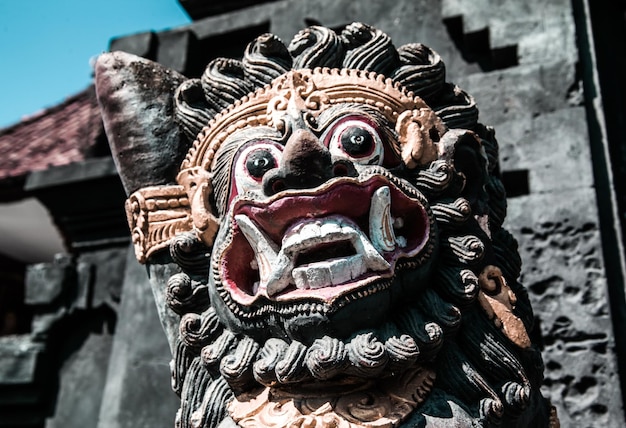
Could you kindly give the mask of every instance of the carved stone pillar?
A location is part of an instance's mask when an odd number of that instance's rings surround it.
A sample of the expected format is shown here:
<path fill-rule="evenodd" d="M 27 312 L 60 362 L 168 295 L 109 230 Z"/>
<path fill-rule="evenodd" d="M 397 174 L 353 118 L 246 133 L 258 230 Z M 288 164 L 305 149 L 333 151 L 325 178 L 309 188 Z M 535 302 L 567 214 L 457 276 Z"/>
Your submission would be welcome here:
<path fill-rule="evenodd" d="M 148 60 L 117 52 L 100 56 L 96 68 L 96 82 L 107 134 L 128 195 L 126 207 L 137 258 L 149 266 L 153 290 L 173 353 L 171 386 L 181 398 L 176 427 L 289 426 L 333 427 L 558 426 L 556 415 L 539 391 L 542 379 L 542 360 L 531 336 L 533 317 L 525 289 L 518 281 L 521 263 L 514 238 L 502 226 L 507 208 L 498 166 L 498 148 L 493 129 L 480 123 L 474 98 L 446 80 L 444 63 L 436 52 L 418 43 L 395 47 L 385 32 L 357 22 L 337 33 L 325 27 L 310 27 L 298 33 L 288 45 L 266 33 L 249 44 L 241 61 L 221 58 L 209 63 L 201 79 L 189 79 Z"/>

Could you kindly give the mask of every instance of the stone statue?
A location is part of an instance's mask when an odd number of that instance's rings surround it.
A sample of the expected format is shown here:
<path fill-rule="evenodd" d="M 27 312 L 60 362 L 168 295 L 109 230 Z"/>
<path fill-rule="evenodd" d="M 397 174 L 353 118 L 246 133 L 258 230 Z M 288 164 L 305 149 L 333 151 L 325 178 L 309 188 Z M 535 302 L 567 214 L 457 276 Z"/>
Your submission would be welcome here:
<path fill-rule="evenodd" d="M 162 318 L 173 344 L 172 384 L 182 403 L 176 418 L 176 427 L 442 427 L 459 426 L 558 427 L 555 411 L 541 394 L 542 359 L 529 334 L 534 319 L 525 289 L 517 280 L 521 263 L 514 238 L 502 226 L 507 206 L 498 168 L 498 149 L 492 128 L 480 124 L 474 98 L 445 80 L 445 67 L 438 54 L 420 43 L 395 47 L 384 32 L 357 22 L 338 33 L 318 25 L 299 32 L 287 47 L 271 33 L 260 36 L 248 46 L 241 60 L 219 58 L 209 63 L 201 79 L 188 79 L 155 63 L 123 53 L 103 54 L 96 65 L 96 81 L 107 132 L 127 192 L 127 212 L 138 261 L 148 264 Z M 179 330 L 172 329 L 172 313 L 179 314 Z"/>

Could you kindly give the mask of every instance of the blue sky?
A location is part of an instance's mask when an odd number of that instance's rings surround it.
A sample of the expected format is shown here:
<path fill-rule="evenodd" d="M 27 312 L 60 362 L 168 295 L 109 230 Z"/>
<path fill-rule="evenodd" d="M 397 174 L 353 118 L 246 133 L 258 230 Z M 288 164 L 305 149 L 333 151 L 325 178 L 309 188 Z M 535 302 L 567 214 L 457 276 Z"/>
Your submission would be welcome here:
<path fill-rule="evenodd" d="M 90 84 L 92 71 L 90 63 L 92 58 L 107 50 L 110 38 L 152 30 L 157 31 L 186 24 L 191 21 L 176 0 L 108 0 L 100 1 L 78 0 L 0 0 L 0 128 L 12 125 L 24 117 L 61 102 L 67 97 L 79 92 Z"/>

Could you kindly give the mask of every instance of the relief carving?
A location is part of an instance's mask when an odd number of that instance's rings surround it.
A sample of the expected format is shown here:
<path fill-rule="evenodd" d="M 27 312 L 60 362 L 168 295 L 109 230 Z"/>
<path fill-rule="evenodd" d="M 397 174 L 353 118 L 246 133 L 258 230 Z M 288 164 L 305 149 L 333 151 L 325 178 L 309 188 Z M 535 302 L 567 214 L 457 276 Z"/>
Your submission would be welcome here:
<path fill-rule="evenodd" d="M 445 80 L 445 68 L 439 56 L 421 43 L 395 47 L 386 33 L 356 22 L 338 34 L 322 26 L 302 30 L 287 47 L 273 35 L 262 35 L 248 46 L 241 61 L 220 59 L 210 63 L 201 79 L 188 79 L 171 95 L 177 126 L 192 142 L 179 168 L 176 183 L 139 189 L 128 198 L 127 210 L 139 261 L 150 263 L 169 246 L 169 256 L 181 269 L 167 281 L 167 305 L 182 318 L 172 364 L 172 387 L 181 398 L 176 427 L 269 427 L 558 426 L 558 420 L 539 390 L 542 380 L 541 357 L 528 332 L 532 330 L 532 311 L 522 285 L 517 280 L 521 264 L 514 239 L 501 227 L 507 207 L 497 169 L 497 143 L 492 129 L 479 123 L 477 106 L 470 95 Z M 104 69 L 97 81 L 106 81 L 109 71 Z"/>

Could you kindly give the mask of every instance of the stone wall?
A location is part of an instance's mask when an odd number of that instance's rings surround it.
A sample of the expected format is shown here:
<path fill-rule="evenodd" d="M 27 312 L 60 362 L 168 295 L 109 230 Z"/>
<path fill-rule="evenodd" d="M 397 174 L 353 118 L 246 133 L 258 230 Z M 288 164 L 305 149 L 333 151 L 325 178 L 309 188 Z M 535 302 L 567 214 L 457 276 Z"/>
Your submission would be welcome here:
<path fill-rule="evenodd" d="M 519 64 L 509 68 L 459 77 L 456 81 L 476 98 L 484 122 L 494 126 L 500 145 L 500 159 L 505 183 L 521 194 L 510 197 L 506 227 L 517 237 L 524 265 L 521 279 L 529 291 L 539 329 L 543 337 L 545 370 L 544 393 L 557 406 L 562 426 L 623 426 L 624 420 L 609 302 L 609 290 L 603 254 L 598 208 L 595 188 L 585 97 L 579 68 L 574 13 L 570 1 L 552 2 L 546 7 L 537 2 L 518 3 L 506 2 L 504 7 L 496 7 L 496 2 L 485 2 L 486 6 L 497 12 L 488 18 L 463 2 L 443 1 L 445 14 L 462 15 L 465 28 L 475 31 L 488 27 L 492 48 L 517 45 Z M 511 179 L 528 181 L 512 183 Z"/>

